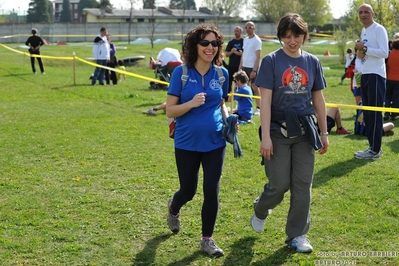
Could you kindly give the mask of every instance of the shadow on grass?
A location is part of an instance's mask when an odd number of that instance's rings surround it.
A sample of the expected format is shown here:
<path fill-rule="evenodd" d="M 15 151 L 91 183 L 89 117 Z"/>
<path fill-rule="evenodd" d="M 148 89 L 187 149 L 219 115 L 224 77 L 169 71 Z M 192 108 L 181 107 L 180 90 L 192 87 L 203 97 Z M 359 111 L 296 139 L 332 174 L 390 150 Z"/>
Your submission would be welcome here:
<path fill-rule="evenodd" d="M 285 264 L 290 257 L 294 254 L 296 253 L 296 252 L 284 246 L 277 250 L 270 256 L 262 260 L 255 262 L 252 264 L 250 265 L 256 266 L 274 265 L 273 266 L 281 265 Z"/>
<path fill-rule="evenodd" d="M 250 265 L 250 263 L 252 259 L 253 252 L 252 248 L 256 239 L 255 237 L 246 237 L 238 240 L 231 246 L 231 251 L 228 256 L 227 256 L 223 265 L 227 266 L 234 265 Z"/>
<path fill-rule="evenodd" d="M 362 160 L 354 158 L 351 158 L 351 159 L 334 164 L 322 169 L 315 174 L 315 176 L 312 187 L 317 187 L 321 186 L 328 181 L 333 178 L 338 178 L 343 176 L 349 173 L 354 169 L 361 167 L 367 164 L 367 163 L 371 163 L 374 161 L 370 160 Z"/>
<path fill-rule="evenodd" d="M 161 234 L 151 239 L 146 242 L 146 245 L 143 250 L 136 255 L 133 265 L 152 265 L 154 262 L 156 254 L 156 251 L 160 243 L 164 242 L 172 236 L 172 234 Z"/>
<path fill-rule="evenodd" d="M 189 256 L 186 257 L 181 259 L 181 260 L 170 263 L 166 266 L 183 266 L 188 265 L 192 262 L 194 261 L 203 254 L 202 252 L 198 250 Z"/>

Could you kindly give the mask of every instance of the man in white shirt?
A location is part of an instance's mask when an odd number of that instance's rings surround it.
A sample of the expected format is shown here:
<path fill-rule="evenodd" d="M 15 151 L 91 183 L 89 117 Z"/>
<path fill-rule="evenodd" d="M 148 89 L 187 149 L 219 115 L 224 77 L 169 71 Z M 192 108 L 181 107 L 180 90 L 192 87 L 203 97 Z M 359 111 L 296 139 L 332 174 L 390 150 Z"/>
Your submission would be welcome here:
<path fill-rule="evenodd" d="M 359 17 L 364 27 L 361 33 L 361 39 L 355 43 L 355 48 L 359 50 L 358 56 L 361 60 L 362 68 L 361 84 L 362 98 L 362 102 L 364 106 L 370 106 L 383 107 L 386 88 L 386 74 L 385 59 L 389 54 L 387 30 L 381 25 L 373 20 L 374 14 L 372 6 L 368 4 L 362 4 L 359 8 Z M 356 152 L 354 156 L 359 159 L 368 159 L 375 160 L 380 158 L 382 154 L 381 145 L 383 133 L 383 121 L 382 112 L 370 111 L 364 110 L 364 118 L 366 126 L 366 133 L 369 143 L 369 148 L 363 151 Z"/>
<path fill-rule="evenodd" d="M 255 33 L 256 28 L 254 22 L 248 21 L 245 25 L 247 35 L 244 39 L 243 46 L 243 55 L 242 53 L 239 69 L 245 71 L 250 80 L 251 88 L 254 96 L 260 96 L 259 88 L 254 83 L 259 68 L 262 45 L 262 41 Z M 256 108 L 253 113 L 255 115 L 260 115 L 260 99 L 256 99 Z"/>

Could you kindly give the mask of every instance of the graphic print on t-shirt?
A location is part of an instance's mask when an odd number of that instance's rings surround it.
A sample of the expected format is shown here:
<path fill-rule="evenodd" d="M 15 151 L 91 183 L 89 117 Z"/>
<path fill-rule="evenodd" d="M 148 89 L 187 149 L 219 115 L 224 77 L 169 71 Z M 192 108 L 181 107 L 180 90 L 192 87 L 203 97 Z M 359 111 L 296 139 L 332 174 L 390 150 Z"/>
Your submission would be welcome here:
<path fill-rule="evenodd" d="M 296 66 L 291 66 L 283 73 L 282 80 L 283 88 L 289 88 L 292 90 L 287 90 L 283 93 L 288 94 L 305 94 L 308 92 L 306 88 L 307 87 L 309 83 L 309 79 L 308 75 L 305 70 Z"/>

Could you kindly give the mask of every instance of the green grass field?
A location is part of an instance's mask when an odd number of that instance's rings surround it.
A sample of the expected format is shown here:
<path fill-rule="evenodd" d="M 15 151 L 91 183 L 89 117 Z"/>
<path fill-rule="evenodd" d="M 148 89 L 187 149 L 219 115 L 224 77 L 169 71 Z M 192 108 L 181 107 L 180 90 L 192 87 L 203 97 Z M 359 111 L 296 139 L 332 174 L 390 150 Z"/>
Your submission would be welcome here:
<path fill-rule="evenodd" d="M 225 256 L 214 260 L 200 253 L 199 242 L 201 235 L 200 207 L 202 202 L 202 190 L 200 185 L 196 197 L 181 210 L 182 230 L 174 236 L 168 229 L 166 223 L 167 201 L 179 187 L 174 159 L 173 141 L 168 138 L 166 115 L 161 112 L 156 116 L 146 116 L 140 112 L 163 102 L 167 91 L 149 90 L 149 81 L 129 76 L 126 81 L 114 86 L 90 86 L 89 77 L 94 67 L 76 61 L 74 82 L 73 62 L 69 60 L 44 59 L 46 75 L 32 75 L 28 57 L 0 47 L 0 192 L 0 265 L 11 265 L 205 265 L 320 265 L 324 263 L 367 265 L 399 265 L 398 232 L 399 177 L 398 172 L 399 134 L 383 138 L 383 157 L 377 161 L 354 160 L 353 153 L 368 146 L 366 138 L 354 135 L 347 136 L 331 134 L 329 152 L 323 156 L 317 155 L 313 189 L 311 230 L 308 234 L 315 251 L 309 255 L 293 253 L 284 246 L 286 217 L 289 205 L 289 192 L 267 221 L 264 234 L 255 234 L 249 226 L 253 200 L 257 197 L 266 181 L 264 170 L 260 164 L 258 136 L 259 117 L 254 118 L 255 124 L 241 126 L 239 138 L 244 157 L 234 159 L 232 144 L 228 146 L 220 192 L 220 210 L 214 234 L 215 240 L 225 252 Z M 328 86 L 324 92 L 328 103 L 355 104 L 354 99 L 349 89 L 349 80 L 339 84 L 344 67 L 336 56 L 321 57 Z M 126 68 L 130 72 L 152 78 L 155 74 L 149 67 L 149 55 L 155 56 L 165 46 L 179 48 L 180 44 L 156 44 L 153 50 L 149 45 L 117 44 L 117 56 L 145 55 L 146 59 L 135 66 Z M 91 57 L 91 44 L 62 46 L 50 45 L 42 48 L 42 54 L 50 56 L 72 56 L 73 51 L 80 58 Z M 336 46 L 308 44 L 304 49 L 320 56 L 327 50 L 333 55 L 338 54 Z M 345 128 L 353 130 L 354 109 L 341 109 Z M 277 44 L 263 43 L 263 55 L 279 47 Z M 11 44 L 12 49 L 22 44 Z M 371 253 L 381 251 L 392 253 Z"/>

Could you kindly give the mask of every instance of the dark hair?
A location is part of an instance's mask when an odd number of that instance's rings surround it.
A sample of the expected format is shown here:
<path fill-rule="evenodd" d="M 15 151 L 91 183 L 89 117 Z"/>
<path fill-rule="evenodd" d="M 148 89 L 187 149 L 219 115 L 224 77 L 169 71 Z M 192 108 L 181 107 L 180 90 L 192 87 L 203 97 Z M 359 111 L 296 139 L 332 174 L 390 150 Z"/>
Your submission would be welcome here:
<path fill-rule="evenodd" d="M 348 48 L 347 51 L 347 53 L 352 53 L 354 51 L 350 48 Z"/>
<path fill-rule="evenodd" d="M 394 39 L 396 40 L 393 40 L 392 45 L 392 49 L 399 50 L 399 40 L 398 39 Z"/>
<path fill-rule="evenodd" d="M 223 61 L 223 42 L 224 44 L 223 36 L 217 27 L 213 25 L 206 25 L 202 24 L 192 29 L 186 36 L 183 47 L 183 51 L 182 58 L 188 67 L 193 67 L 195 62 L 197 61 L 198 55 L 197 44 L 207 36 L 208 34 L 213 33 L 219 42 L 218 50 L 212 61 L 216 66 L 221 66 Z"/>
<path fill-rule="evenodd" d="M 103 27 L 100 29 L 100 32 L 103 32 L 107 30 L 105 29 L 107 28 Z"/>
<path fill-rule="evenodd" d="M 245 71 L 241 70 L 233 74 L 233 79 L 239 81 L 244 84 L 248 82 L 249 80 L 249 79 Z"/>
<path fill-rule="evenodd" d="M 118 60 L 118 64 L 119 66 L 123 66 L 124 64 L 123 60 Z"/>
<path fill-rule="evenodd" d="M 281 39 L 285 37 L 287 33 L 287 31 L 291 31 L 294 35 L 300 35 L 304 34 L 304 38 L 303 42 L 308 39 L 309 32 L 308 30 L 308 26 L 307 24 L 299 14 L 293 13 L 289 13 L 287 14 L 281 18 L 277 27 L 277 36 L 281 43 Z"/>
<path fill-rule="evenodd" d="M 37 34 L 37 29 L 36 28 L 32 28 L 31 33 L 33 34 Z"/>

